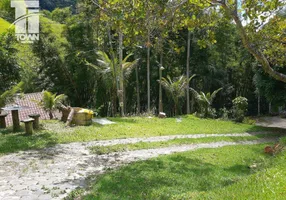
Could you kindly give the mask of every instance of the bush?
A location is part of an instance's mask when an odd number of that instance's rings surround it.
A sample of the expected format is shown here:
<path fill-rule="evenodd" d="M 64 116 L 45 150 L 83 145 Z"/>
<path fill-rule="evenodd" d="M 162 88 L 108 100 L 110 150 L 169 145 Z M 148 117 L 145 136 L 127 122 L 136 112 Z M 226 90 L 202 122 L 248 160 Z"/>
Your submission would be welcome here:
<path fill-rule="evenodd" d="M 232 102 L 233 104 L 232 113 L 234 118 L 236 122 L 243 122 L 245 115 L 245 114 L 247 111 L 248 106 L 248 102 L 247 98 L 243 97 L 239 97 L 235 98 Z"/>
<path fill-rule="evenodd" d="M 220 109 L 219 110 L 218 114 L 219 118 L 220 118 L 224 120 L 228 120 L 229 118 L 230 111 L 226 108 L 225 107 Z"/>

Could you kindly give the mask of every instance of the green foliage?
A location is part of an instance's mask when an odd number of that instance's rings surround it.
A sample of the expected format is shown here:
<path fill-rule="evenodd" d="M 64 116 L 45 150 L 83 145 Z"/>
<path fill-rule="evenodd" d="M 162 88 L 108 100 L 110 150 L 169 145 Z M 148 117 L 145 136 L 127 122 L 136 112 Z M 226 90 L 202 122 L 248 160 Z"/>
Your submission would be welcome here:
<path fill-rule="evenodd" d="M 218 92 L 222 90 L 224 88 L 220 88 L 216 90 L 212 93 L 208 92 L 206 95 L 204 92 L 198 92 L 192 88 L 190 90 L 192 91 L 195 96 L 195 97 L 198 102 L 200 109 L 200 114 L 203 115 L 201 116 L 206 118 L 209 117 L 214 118 L 216 115 L 216 110 L 211 107 L 214 100 Z"/>
<path fill-rule="evenodd" d="M 13 100 L 15 94 L 21 91 L 24 85 L 24 84 L 25 83 L 21 82 L 19 83 L 11 88 L 11 89 L 6 91 L 2 94 L 0 94 L 0 108 L 5 106 L 5 105 Z"/>
<path fill-rule="evenodd" d="M 42 90 L 59 91 L 65 93 L 71 81 L 69 77 L 69 72 L 68 72 L 64 62 L 65 49 L 64 46 L 66 43 L 66 39 L 61 36 L 63 29 L 62 25 L 58 23 L 52 21 L 44 17 L 41 17 L 40 30 L 40 41 L 35 41 L 32 45 L 32 52 L 38 61 L 37 67 L 35 71 L 37 72 L 37 78 L 34 82 L 38 89 L 38 90 Z"/>
<path fill-rule="evenodd" d="M 91 64 L 93 63 L 86 62 L 87 65 L 95 69 L 99 74 L 99 76 L 102 80 L 106 89 L 108 90 L 111 97 L 110 101 L 112 102 L 112 116 L 115 116 L 116 108 L 116 98 L 117 94 L 119 97 L 119 80 L 121 76 L 121 71 L 119 61 L 115 56 L 113 53 L 111 57 L 109 57 L 105 52 L 99 51 L 97 53 L 98 58 L 97 61 L 97 65 Z M 128 78 L 131 74 L 138 61 L 139 60 L 135 60 L 131 62 L 127 61 L 130 56 L 133 54 L 129 54 L 124 58 L 122 63 L 123 77 L 125 82 L 127 82 Z"/>
<path fill-rule="evenodd" d="M 224 108 L 226 107 L 222 108 L 218 111 L 218 115 L 221 119 L 226 120 L 230 119 L 229 118 L 230 111 L 226 108 Z"/>
<path fill-rule="evenodd" d="M 243 97 L 238 97 L 233 100 L 233 106 L 232 110 L 235 121 L 240 122 L 242 122 L 244 118 L 247 111 L 248 106 L 248 102 L 247 98 Z"/>
<path fill-rule="evenodd" d="M 42 101 L 38 103 L 40 104 L 38 105 L 42 106 L 45 111 L 49 113 L 50 119 L 53 119 L 53 111 L 60 108 L 63 104 L 64 102 L 67 98 L 67 96 L 63 94 L 58 95 L 56 94 L 52 94 L 51 92 L 47 91 L 43 91 L 43 94 Z"/>
<path fill-rule="evenodd" d="M 57 8 L 51 12 L 50 16 L 52 20 L 58 22 L 62 24 L 66 23 L 66 20 L 72 16 L 72 12 L 70 7 L 66 7 L 68 8 L 61 8 L 63 9 Z"/>
<path fill-rule="evenodd" d="M 250 55 L 242 46 L 238 33 L 234 24 L 226 17 L 213 8 L 209 8 L 209 2 L 193 1 L 148 1 L 102 1 L 82 0 L 78 1 L 77 9 L 74 13 L 75 0 L 61 1 L 40 1 L 41 8 L 50 10 L 41 11 L 47 17 L 41 17 L 41 28 L 40 41 L 32 45 L 33 53 L 29 45 L 17 44 L 14 48 L 18 50 L 16 57 L 8 55 L 18 66 L 18 79 L 9 86 L 15 85 L 21 79 L 25 84 L 24 92 L 34 92 L 46 90 L 68 94 L 72 105 L 93 108 L 102 107 L 100 114 L 104 116 L 109 116 L 117 112 L 117 93 L 113 78 L 103 77 L 102 73 L 87 66 L 86 62 L 98 65 L 97 60 L 99 56 L 92 53 L 97 51 L 108 52 L 110 61 L 117 57 L 119 49 L 123 49 L 123 55 L 135 54 L 131 58 L 138 60 L 138 81 L 133 69 L 127 70 L 128 80 L 124 82 L 124 89 L 126 113 L 134 114 L 137 106 L 141 104 L 140 111 L 146 111 L 147 95 L 146 89 L 148 84 L 146 80 L 147 48 L 150 48 L 150 79 L 151 107 L 155 108 L 158 104 L 158 69 L 156 68 L 159 55 L 163 55 L 163 76 L 178 77 L 186 72 L 186 43 L 188 29 L 192 32 L 191 43 L 190 67 L 191 73 L 199 75 L 190 85 L 197 91 L 212 91 L 223 86 L 225 89 L 213 103 L 212 107 L 218 109 L 223 107 L 230 108 L 232 99 L 236 96 L 246 96 L 249 100 L 249 114 L 256 114 L 257 102 L 252 81 L 253 75 L 252 68 L 258 65 Z M 278 66 L 284 66 L 283 46 L 284 36 L 285 25 L 284 14 L 275 17 L 259 31 L 254 33 L 252 24 L 247 25 L 247 29 L 256 37 L 253 44 L 258 46 L 263 45 L 265 55 L 271 58 L 270 62 Z M 163 95 L 164 109 L 168 116 L 172 116 L 174 100 L 170 95 Z M 259 12 L 267 11 L 257 5 L 244 2 L 244 6 L 254 9 L 256 5 Z M 118 32 L 123 32 L 123 47 L 119 47 Z M 181 97 L 176 111 L 186 110 Z M 10 5 L 7 0 L 2 0 L 0 5 Z M 7 28 L 10 23 L 2 23 L 0 18 L 0 24 Z M 136 99 L 137 91 L 140 97 L 138 105 Z M 214 113 L 215 109 L 208 109 L 208 113 Z M 275 6 L 271 5 L 268 9 L 273 10 Z M 115 89 L 105 89 L 111 85 Z M 10 88 L 5 86 L 2 92 Z M 166 89 L 163 93 L 171 94 Z M 262 103 L 267 104 L 262 96 Z M 282 95 L 271 95 L 277 98 Z M 63 24 L 55 23 L 55 19 Z M 279 98 L 279 102 L 283 102 L 283 98 Z M 260 16 L 250 16 L 254 19 Z"/>
<path fill-rule="evenodd" d="M 10 33 L 2 33 L 4 34 L 0 34 L 0 80 L 1 84 L 0 85 L 0 93 L 2 93 L 7 90 L 11 88 L 11 86 L 12 86 L 19 82 L 20 76 L 19 72 L 20 68 L 17 63 L 16 56 L 17 51 L 14 47 L 15 41 L 14 36 Z"/>
<path fill-rule="evenodd" d="M 259 94 L 264 96 L 267 100 L 267 101 L 272 103 L 272 105 L 281 106 L 285 106 L 286 96 L 284 95 L 286 91 L 286 87 L 285 83 L 276 80 L 270 77 L 266 74 L 260 69 L 255 69 L 256 72 L 253 81 L 256 87 Z M 285 68 L 281 67 L 273 67 L 278 71 L 284 73 L 286 72 Z"/>
<path fill-rule="evenodd" d="M 1 0 L 0 3 L 0 17 L 1 18 L 3 18 L 12 23 L 15 19 L 14 17 L 15 13 L 14 15 L 15 12 L 13 8 L 11 8 L 11 1 L 9 0 Z M 1 32 L 4 29 L 0 29 L 0 34 Z M 0 19 L 0 24 L 2 23 Z M 0 26 L 1 28 L 1 25 Z"/>
<path fill-rule="evenodd" d="M 59 7 L 60 8 L 64 8 L 69 6 L 74 7 L 75 7 L 77 0 L 40 0 L 40 4 L 42 9 L 46 9 L 47 10 L 52 11 L 57 8 Z"/>
<path fill-rule="evenodd" d="M 173 81 L 170 77 L 171 76 L 167 76 L 167 78 L 162 77 L 161 81 L 160 79 L 159 81 L 162 86 L 168 93 L 171 97 L 174 102 L 175 106 L 175 115 L 179 114 L 180 112 L 179 108 L 180 98 L 184 97 L 187 85 L 196 75 L 191 76 L 189 79 L 182 75 L 182 76 L 179 77 L 174 79 Z"/>

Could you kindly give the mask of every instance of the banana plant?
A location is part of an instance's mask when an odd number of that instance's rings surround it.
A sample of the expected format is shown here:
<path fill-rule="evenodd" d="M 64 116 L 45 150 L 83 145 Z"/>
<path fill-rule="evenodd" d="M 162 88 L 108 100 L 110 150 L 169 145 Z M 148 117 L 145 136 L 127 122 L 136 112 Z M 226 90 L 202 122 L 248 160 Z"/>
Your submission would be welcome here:
<path fill-rule="evenodd" d="M 188 78 L 185 78 L 187 77 L 183 75 L 179 77 L 174 79 L 173 81 L 170 77 L 171 76 L 167 76 L 167 78 L 162 77 L 160 81 L 159 81 L 162 86 L 167 92 L 171 97 L 174 102 L 175 114 L 176 115 L 178 114 L 179 104 L 180 98 L 184 97 L 186 88 L 189 83 L 196 75 L 191 76 L 188 80 Z"/>
<path fill-rule="evenodd" d="M 190 89 L 194 95 L 196 99 L 197 100 L 200 107 L 201 113 L 204 114 L 204 117 L 208 117 L 209 116 L 209 112 L 211 109 L 212 104 L 218 92 L 222 90 L 224 88 L 220 88 L 216 90 L 212 93 L 209 92 L 205 94 L 204 92 L 198 92 L 192 88 L 190 88 Z"/>

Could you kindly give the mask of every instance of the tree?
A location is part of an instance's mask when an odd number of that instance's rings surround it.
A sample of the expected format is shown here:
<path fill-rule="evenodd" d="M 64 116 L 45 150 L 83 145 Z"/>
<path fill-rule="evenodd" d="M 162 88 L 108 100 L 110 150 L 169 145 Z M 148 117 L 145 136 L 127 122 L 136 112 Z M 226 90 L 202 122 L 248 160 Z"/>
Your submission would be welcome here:
<path fill-rule="evenodd" d="M 222 88 L 220 88 L 216 90 L 212 93 L 208 92 L 206 95 L 204 92 L 198 92 L 192 88 L 189 89 L 192 91 L 196 98 L 200 107 L 201 113 L 204 114 L 204 117 L 209 117 L 210 115 L 211 108 L 213 101 L 216 96 L 218 92 L 222 90 Z"/>
<path fill-rule="evenodd" d="M 161 82 L 163 88 L 167 91 L 173 100 L 175 105 L 174 106 L 175 111 L 175 115 L 177 115 L 179 110 L 179 99 L 185 96 L 185 90 L 190 81 L 196 76 L 194 75 L 189 78 L 184 77 L 183 75 L 179 77 L 174 79 L 173 81 L 170 77 L 171 76 L 167 76 L 167 78 L 163 78 L 160 80 L 160 84 Z"/>
<path fill-rule="evenodd" d="M 98 64 L 97 65 L 91 64 L 93 63 L 86 62 L 87 65 L 93 67 L 100 74 L 106 88 L 109 92 L 112 104 L 112 116 L 115 116 L 116 110 L 116 96 L 120 94 L 116 94 L 117 90 L 119 87 L 119 79 L 121 75 L 121 72 L 123 69 L 123 76 L 122 80 L 127 79 L 136 65 L 138 61 L 138 59 L 131 62 L 127 62 L 128 58 L 133 55 L 131 54 L 127 55 L 122 61 L 122 63 L 120 63 L 118 59 L 116 57 L 110 58 L 105 52 L 99 51 L 97 53 L 98 58 L 97 60 Z M 121 70 L 120 65 L 122 65 L 122 70 Z"/>
<path fill-rule="evenodd" d="M 16 55 L 17 51 L 14 47 L 15 43 L 14 37 L 9 33 L 2 33 L 4 34 L 0 34 L 0 84 L 0 93 L 1 93 L 11 88 L 11 87 L 19 82 L 20 76 L 19 72 L 20 68 L 17 62 Z"/>
<path fill-rule="evenodd" d="M 67 98 L 67 96 L 63 94 L 57 95 L 58 94 L 54 94 L 48 91 L 43 91 L 43 97 L 41 102 L 39 102 L 39 105 L 43 107 L 43 108 L 49 115 L 50 119 L 53 119 L 54 116 L 53 113 L 55 110 L 61 108 L 61 107 L 63 104 L 63 103 Z"/>
<path fill-rule="evenodd" d="M 243 9 L 245 13 L 244 16 L 246 20 L 250 20 L 250 23 L 244 26 L 238 11 L 238 0 L 228 2 L 228 4 L 226 0 L 211 0 L 211 5 L 220 5 L 229 16 L 235 21 L 237 29 L 239 33 L 242 40 L 244 46 L 257 60 L 262 66 L 263 70 L 267 73 L 272 77 L 280 81 L 286 82 L 286 75 L 274 70 L 272 60 L 275 55 L 273 50 L 267 41 L 272 40 L 270 41 L 276 45 L 270 44 L 275 48 L 279 48 L 280 52 L 277 57 L 281 56 L 281 51 L 285 53 L 286 49 L 285 44 L 285 34 L 281 33 L 281 31 L 285 30 L 285 26 L 286 22 L 283 16 L 278 16 L 277 12 L 281 10 L 286 4 L 285 0 L 266 1 L 268 0 L 246 0 L 242 5 L 241 9 Z M 264 30 L 264 26 L 271 26 L 272 32 L 269 36 L 269 31 L 265 34 Z"/>
<path fill-rule="evenodd" d="M 72 13 L 71 8 L 69 7 L 65 7 L 67 8 L 61 8 L 63 9 L 57 8 L 51 12 L 51 17 L 53 21 L 56 21 L 63 24 L 64 23 L 65 23 L 67 19 L 71 17 Z"/>

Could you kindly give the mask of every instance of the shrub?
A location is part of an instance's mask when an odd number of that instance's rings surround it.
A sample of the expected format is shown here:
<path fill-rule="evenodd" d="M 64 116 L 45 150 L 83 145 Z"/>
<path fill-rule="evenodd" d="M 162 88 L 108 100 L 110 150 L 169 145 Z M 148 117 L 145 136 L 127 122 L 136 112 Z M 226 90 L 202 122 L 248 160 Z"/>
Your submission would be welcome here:
<path fill-rule="evenodd" d="M 232 111 L 234 119 L 238 122 L 242 122 L 244 120 L 245 114 L 247 111 L 248 106 L 248 102 L 247 98 L 243 97 L 242 98 L 241 96 L 236 98 L 232 101 L 233 105 Z"/>
<path fill-rule="evenodd" d="M 228 120 L 229 118 L 230 111 L 226 108 L 225 107 L 220 109 L 219 110 L 218 114 L 219 118 L 220 118 L 224 120 Z"/>

